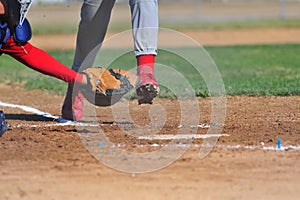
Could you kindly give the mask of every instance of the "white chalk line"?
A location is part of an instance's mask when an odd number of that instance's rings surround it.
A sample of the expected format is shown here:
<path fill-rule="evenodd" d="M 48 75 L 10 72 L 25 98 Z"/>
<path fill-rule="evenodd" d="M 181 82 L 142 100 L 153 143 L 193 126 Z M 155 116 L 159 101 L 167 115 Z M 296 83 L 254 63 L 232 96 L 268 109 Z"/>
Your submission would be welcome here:
<path fill-rule="evenodd" d="M 218 148 L 229 149 L 242 149 L 255 150 L 259 149 L 272 151 L 277 150 L 300 150 L 300 146 L 290 145 L 282 146 L 279 148 L 276 146 L 272 146 L 256 145 L 258 146 L 252 145 L 220 145 L 215 146 Z"/>
<path fill-rule="evenodd" d="M 0 106 L 4 107 L 15 108 L 37 115 L 45 118 L 52 119 L 55 121 L 60 122 L 66 123 L 67 122 L 71 122 L 73 121 L 67 120 L 62 118 L 51 114 L 46 112 L 41 111 L 35 108 L 27 106 L 14 104 L 2 102 L 0 100 Z"/>
<path fill-rule="evenodd" d="M 67 121 L 69 122 L 63 122 L 47 124 L 34 125 L 24 124 L 20 124 L 16 126 L 13 127 L 16 128 L 35 128 L 52 127 L 56 127 L 71 126 L 88 127 L 93 127 L 109 125 L 115 125 L 113 124 L 105 124 L 87 123 L 71 121 Z M 191 126 L 191 128 L 199 128 L 206 129 L 210 127 L 210 125 L 203 125 L 202 124 L 195 126 Z M 177 128 L 181 128 L 183 126 L 181 126 Z M 117 125 L 118 125 L 118 123 L 114 124 Z M 58 120 L 53 120 L 56 121 Z"/>
<path fill-rule="evenodd" d="M 138 139 L 141 140 L 172 140 L 189 139 L 203 139 L 217 137 L 230 136 L 227 134 L 181 134 L 173 135 L 165 134 L 163 135 L 157 135 L 139 136 Z"/>
<path fill-rule="evenodd" d="M 42 125 L 30 125 L 26 124 L 26 125 L 21 124 L 14 126 L 11 127 L 14 128 L 34 128 L 53 127 L 73 126 L 84 127 L 96 127 L 100 125 L 98 124 L 90 123 L 76 122 L 59 117 L 46 112 L 44 112 L 35 108 L 23 105 L 14 104 L 10 103 L 7 103 L 0 101 L 0 107 L 6 107 L 19 109 L 29 113 L 35 114 L 35 115 L 43 117 L 47 119 L 54 119 L 52 120 L 59 123 L 44 124 Z M 205 129 L 210 128 L 210 125 L 204 124 L 200 124 L 195 126 L 191 126 L 191 128 L 201 128 Z M 182 128 L 184 126 L 179 124 L 178 128 Z"/>
<path fill-rule="evenodd" d="M 44 112 L 32 107 L 2 102 L 0 100 L 0 106 L 5 107 L 21 109 L 22 110 L 45 118 L 52 119 L 57 122 L 62 122 L 60 123 L 49 124 L 43 125 L 19 125 L 15 126 L 16 128 L 27 127 L 31 128 L 63 126 L 100 126 L 97 124 L 83 123 L 70 121 L 54 115 Z M 189 135 L 185 135 L 164 135 L 144 136 L 140 136 L 139 139 L 144 140 L 146 139 L 151 140 L 163 140 L 184 139 L 202 139 L 212 137 L 217 137 L 230 136 L 225 134 L 215 134 L 197 135 L 193 134 Z M 233 145 L 215 145 L 214 148 L 229 149 L 238 149 L 257 150 L 259 149 L 264 150 L 274 151 L 283 150 L 300 150 L 300 146 L 289 145 L 287 146 L 282 146 L 278 148 L 275 146 L 267 146 L 259 145 L 261 146 Z M 200 124 L 201 125 L 191 126 L 191 128 L 210 128 L 210 125 Z M 153 147 L 163 147 L 165 144 L 152 144 Z M 201 145 L 195 144 L 194 147 L 201 147 Z M 178 128 L 182 128 L 181 124 Z M 184 144 L 177 144 L 180 145 L 186 145 Z"/>
<path fill-rule="evenodd" d="M 67 120 L 58 116 L 53 115 L 49 113 L 41 111 L 35 108 L 27 106 L 14 104 L 2 102 L 0 100 L 0 106 L 2 107 L 6 107 L 19 109 L 29 113 L 35 114 L 35 115 L 43 117 L 47 119 L 53 119 L 53 121 L 58 122 L 60 122 L 59 123 L 39 125 L 27 125 L 29 124 L 24 125 L 20 124 L 21 125 L 12 126 L 12 128 L 24 128 L 22 127 L 30 128 L 49 127 L 69 126 L 83 126 L 81 127 L 87 126 L 91 127 L 95 126 L 99 126 L 97 124 L 87 123 L 76 122 L 69 120 Z"/>
<path fill-rule="evenodd" d="M 61 123 L 47 124 L 33 125 L 23 124 L 19 124 L 15 126 L 10 126 L 13 128 L 27 128 L 32 129 L 39 128 L 56 127 L 63 127 L 70 126 L 87 127 L 96 127 L 100 125 L 96 124 L 83 123 L 77 122 L 67 122 L 65 123 Z"/>
<path fill-rule="evenodd" d="M 244 145 L 216 145 L 211 148 L 216 149 L 235 150 L 241 149 L 246 150 L 254 150 L 273 151 L 279 151 L 294 150 L 298 151 L 300 150 L 300 146 L 296 146 L 292 145 L 282 146 L 279 148 L 276 146 L 258 146 L 252 145 L 254 146 Z M 177 147 L 185 148 L 190 147 L 199 148 L 204 147 L 203 145 L 199 144 L 183 144 L 185 143 L 177 144 L 161 144 L 153 143 L 155 144 L 147 145 L 137 145 L 138 147 L 143 148 L 152 147 L 161 148 L 170 146 L 176 148 Z M 122 148 L 128 146 L 128 144 L 117 144 L 113 146 L 114 148 L 116 147 L 120 148 L 121 146 Z M 210 146 L 205 146 L 208 147 Z"/>

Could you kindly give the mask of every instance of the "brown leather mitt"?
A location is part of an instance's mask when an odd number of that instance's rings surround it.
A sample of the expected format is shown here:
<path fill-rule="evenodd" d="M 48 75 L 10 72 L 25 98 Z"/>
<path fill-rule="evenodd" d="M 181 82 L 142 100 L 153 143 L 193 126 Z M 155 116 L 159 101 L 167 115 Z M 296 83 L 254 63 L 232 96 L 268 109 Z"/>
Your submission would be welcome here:
<path fill-rule="evenodd" d="M 81 90 L 85 98 L 91 103 L 97 106 L 109 106 L 114 104 L 120 100 L 124 95 L 134 88 L 134 85 L 136 80 L 136 76 L 130 72 L 120 69 L 110 69 L 99 67 L 101 68 L 89 68 L 81 72 L 87 76 L 89 82 L 88 86 L 81 88 Z"/>

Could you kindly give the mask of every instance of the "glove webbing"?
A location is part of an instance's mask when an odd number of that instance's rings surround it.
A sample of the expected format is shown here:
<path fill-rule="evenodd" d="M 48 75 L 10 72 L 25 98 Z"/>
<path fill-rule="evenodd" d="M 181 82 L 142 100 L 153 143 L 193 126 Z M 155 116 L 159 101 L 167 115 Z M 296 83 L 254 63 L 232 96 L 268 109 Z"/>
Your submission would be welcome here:
<path fill-rule="evenodd" d="M 115 94 L 126 93 L 130 91 L 133 87 L 127 77 L 122 75 L 122 74 L 119 73 L 114 71 L 114 70 L 110 68 L 109 71 L 113 77 L 114 76 L 118 81 L 119 79 L 121 83 L 120 85 L 120 89 L 107 89 L 106 91 L 106 95 L 107 95 L 111 96 Z"/>

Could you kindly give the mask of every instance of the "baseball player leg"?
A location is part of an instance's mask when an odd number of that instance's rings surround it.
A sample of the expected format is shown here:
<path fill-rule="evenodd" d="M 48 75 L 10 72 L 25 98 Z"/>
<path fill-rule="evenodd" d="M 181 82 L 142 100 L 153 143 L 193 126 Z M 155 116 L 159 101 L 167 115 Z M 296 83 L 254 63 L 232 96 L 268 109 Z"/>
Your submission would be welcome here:
<path fill-rule="evenodd" d="M 76 71 L 85 69 L 93 66 L 94 60 L 98 51 L 100 48 L 105 36 L 110 18 L 112 9 L 116 0 L 84 0 L 81 10 L 81 19 L 78 30 L 77 37 L 76 50 L 72 69 Z M 82 112 L 84 98 L 80 91 L 75 88 L 73 84 L 69 84 L 68 87 L 66 96 L 63 104 L 62 111 L 62 116 L 67 119 L 74 120 L 80 120 L 83 116 Z"/>
<path fill-rule="evenodd" d="M 158 4 L 157 0 L 130 0 L 130 4 L 132 17 L 132 23 L 134 43 L 134 51 L 137 58 L 137 73 L 139 80 L 136 87 L 136 90 L 139 97 L 139 104 L 146 103 L 152 103 L 153 98 L 159 93 L 159 89 L 154 72 L 155 57 L 157 54 L 157 47 L 158 25 Z"/>
<path fill-rule="evenodd" d="M 92 67 L 97 53 L 101 46 L 105 37 L 111 14 L 111 11 L 114 5 L 115 0 L 84 0 L 81 10 L 81 22 L 80 20 L 77 36 L 76 50 L 74 60 L 73 66 L 73 70 L 78 71 L 80 67 L 83 70 L 87 68 Z"/>

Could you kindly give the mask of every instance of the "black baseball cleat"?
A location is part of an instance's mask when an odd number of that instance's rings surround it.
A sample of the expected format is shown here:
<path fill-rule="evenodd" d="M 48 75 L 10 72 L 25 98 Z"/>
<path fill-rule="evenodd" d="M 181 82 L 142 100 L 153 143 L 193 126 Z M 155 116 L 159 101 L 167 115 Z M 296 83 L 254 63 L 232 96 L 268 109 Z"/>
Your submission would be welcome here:
<path fill-rule="evenodd" d="M 152 84 L 145 84 L 136 89 L 136 92 L 138 96 L 138 104 L 152 104 L 153 99 L 157 96 L 159 92 L 159 88 L 156 86 Z"/>

